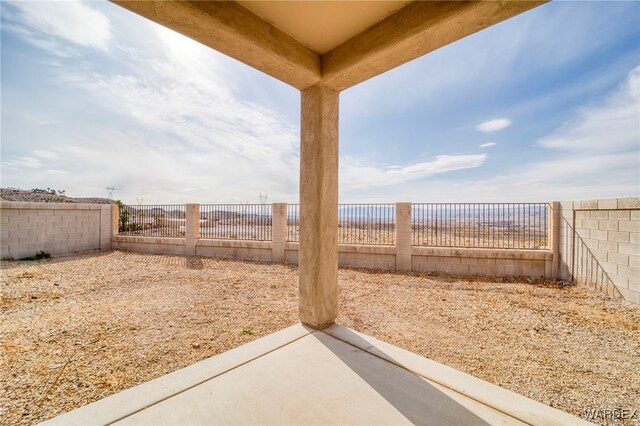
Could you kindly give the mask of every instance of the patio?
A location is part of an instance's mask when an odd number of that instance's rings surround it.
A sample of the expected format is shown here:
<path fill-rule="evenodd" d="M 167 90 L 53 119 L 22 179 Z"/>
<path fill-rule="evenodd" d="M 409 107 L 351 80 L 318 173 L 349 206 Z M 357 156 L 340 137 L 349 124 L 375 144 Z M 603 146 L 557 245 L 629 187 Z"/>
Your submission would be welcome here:
<path fill-rule="evenodd" d="M 590 424 L 570 415 L 455 370 L 341 326 L 333 325 L 321 331 L 299 324 L 273 334 L 58 417 L 44 423 L 48 425 L 115 424 L 420 424 L 472 425 L 493 424 Z"/>

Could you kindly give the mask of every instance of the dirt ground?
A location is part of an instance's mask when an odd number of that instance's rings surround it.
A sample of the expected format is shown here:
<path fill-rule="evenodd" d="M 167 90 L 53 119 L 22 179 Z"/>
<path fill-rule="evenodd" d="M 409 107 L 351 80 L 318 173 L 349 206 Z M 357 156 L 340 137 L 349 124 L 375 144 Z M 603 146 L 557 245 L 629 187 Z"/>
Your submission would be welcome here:
<path fill-rule="evenodd" d="M 0 373 L 0 423 L 8 425 L 36 423 L 279 330 L 297 321 L 297 269 L 293 266 L 198 258 L 113 252 L 91 253 L 34 262 L 3 261 L 0 265 L 2 296 L 1 330 L 2 366 Z M 417 353 L 583 418 L 587 409 L 640 409 L 640 310 L 587 289 L 555 286 L 548 283 L 519 283 L 352 270 L 340 270 L 341 299 L 339 323 Z M 623 423 L 640 424 L 639 419 Z"/>

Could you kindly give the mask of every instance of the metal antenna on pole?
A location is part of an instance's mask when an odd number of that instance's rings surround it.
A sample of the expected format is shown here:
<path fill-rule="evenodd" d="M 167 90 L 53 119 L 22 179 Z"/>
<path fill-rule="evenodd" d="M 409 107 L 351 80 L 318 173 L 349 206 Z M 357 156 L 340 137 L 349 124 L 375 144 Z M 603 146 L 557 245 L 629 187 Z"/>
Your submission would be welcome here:
<path fill-rule="evenodd" d="M 108 192 L 108 198 L 113 199 L 113 192 L 118 189 L 114 187 L 106 187 L 106 188 Z"/>
<path fill-rule="evenodd" d="M 138 197 L 140 198 L 136 197 L 136 201 L 138 205 L 142 205 L 144 201 L 144 198 L 140 197 Z"/>
<path fill-rule="evenodd" d="M 261 193 L 259 193 L 259 197 L 261 204 L 266 204 L 268 198 L 268 194 L 266 192 L 264 195 Z"/>

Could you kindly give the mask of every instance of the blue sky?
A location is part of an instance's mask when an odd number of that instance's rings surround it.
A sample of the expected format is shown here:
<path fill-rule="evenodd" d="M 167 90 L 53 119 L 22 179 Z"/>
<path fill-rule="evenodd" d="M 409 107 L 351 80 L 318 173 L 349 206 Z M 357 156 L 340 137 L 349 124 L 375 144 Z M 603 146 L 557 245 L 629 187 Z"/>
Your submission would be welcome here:
<path fill-rule="evenodd" d="M 342 202 L 412 201 L 416 202 L 539 201 L 640 196 L 640 2 L 552 2 L 457 42 L 347 90 L 340 94 L 340 198 Z M 106 196 L 106 186 L 116 186 L 115 197 L 128 202 L 258 202 L 259 193 L 267 193 L 271 202 L 296 202 L 299 177 L 299 92 L 247 66 L 106 2 L 4 2 L 0 3 L 2 76 L 1 185 L 22 188 L 48 187 L 66 190 L 68 195 Z"/>

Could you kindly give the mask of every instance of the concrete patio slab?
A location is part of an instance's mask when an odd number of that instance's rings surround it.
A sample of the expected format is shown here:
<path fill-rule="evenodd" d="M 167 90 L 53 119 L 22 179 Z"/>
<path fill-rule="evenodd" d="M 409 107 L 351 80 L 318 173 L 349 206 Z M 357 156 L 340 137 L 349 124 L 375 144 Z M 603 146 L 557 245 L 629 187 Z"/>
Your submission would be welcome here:
<path fill-rule="evenodd" d="M 338 325 L 319 331 L 298 324 L 235 349 L 49 420 L 46 425 L 127 424 L 143 425 L 174 424 L 455 424 L 473 425 L 496 424 L 590 424 L 570 415 L 414 354 Z"/>

